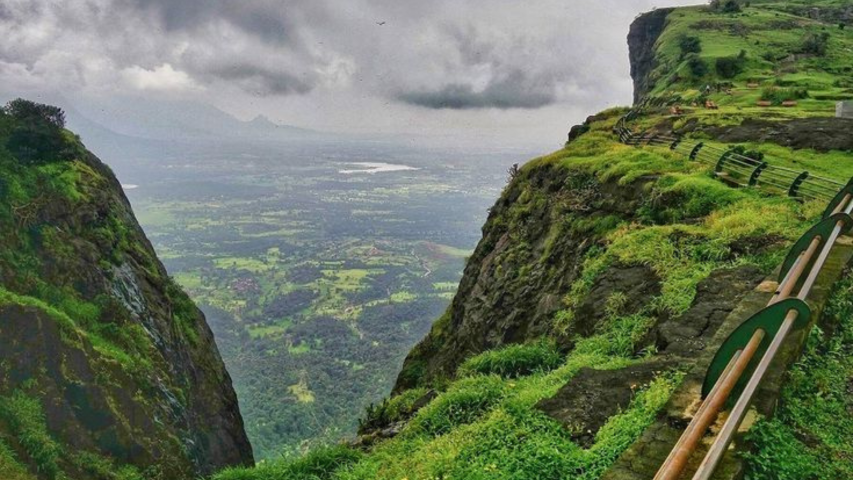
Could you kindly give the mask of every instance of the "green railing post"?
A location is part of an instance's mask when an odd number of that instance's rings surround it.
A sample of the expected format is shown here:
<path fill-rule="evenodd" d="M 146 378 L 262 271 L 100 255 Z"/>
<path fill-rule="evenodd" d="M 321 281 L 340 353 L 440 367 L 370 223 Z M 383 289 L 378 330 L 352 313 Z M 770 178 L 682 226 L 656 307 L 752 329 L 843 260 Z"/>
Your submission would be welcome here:
<path fill-rule="evenodd" d="M 715 172 L 721 172 L 724 166 L 725 162 L 733 151 L 731 148 L 730 150 L 729 150 L 722 154 L 715 167 Z"/>
<path fill-rule="evenodd" d="M 700 150 L 704 147 L 704 143 L 700 142 L 694 147 L 689 156 L 690 161 L 695 161 L 698 154 Z"/>
<path fill-rule="evenodd" d="M 805 171 L 797 177 L 793 182 L 788 192 L 788 197 L 796 197 L 799 191 L 800 186 L 802 185 L 809 176 L 809 171 Z"/>
<path fill-rule="evenodd" d="M 749 182 L 749 186 L 755 186 L 761 174 L 769 165 L 767 162 L 762 162 L 759 166 L 755 168 L 750 177 Z"/>

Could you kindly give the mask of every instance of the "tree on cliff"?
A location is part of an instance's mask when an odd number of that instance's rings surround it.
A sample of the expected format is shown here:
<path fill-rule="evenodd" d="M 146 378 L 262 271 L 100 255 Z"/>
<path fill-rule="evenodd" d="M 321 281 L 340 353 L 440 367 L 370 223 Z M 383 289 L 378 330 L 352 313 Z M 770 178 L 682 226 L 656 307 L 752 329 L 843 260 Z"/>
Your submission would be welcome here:
<path fill-rule="evenodd" d="M 737 13 L 741 12 L 741 7 L 739 3 L 735 0 L 712 0 L 710 4 L 712 9 L 725 13 Z"/>
<path fill-rule="evenodd" d="M 22 162 L 31 164 L 64 159 L 68 156 L 67 143 L 64 137 L 65 115 L 61 108 L 37 103 L 22 99 L 15 99 L 2 108 L 3 114 L 11 120 L 9 129 L 6 140 L 6 148 Z"/>
<path fill-rule="evenodd" d="M 692 53 L 699 54 L 702 50 L 701 41 L 698 37 L 685 35 L 679 39 L 679 47 L 681 51 L 683 57 Z"/>

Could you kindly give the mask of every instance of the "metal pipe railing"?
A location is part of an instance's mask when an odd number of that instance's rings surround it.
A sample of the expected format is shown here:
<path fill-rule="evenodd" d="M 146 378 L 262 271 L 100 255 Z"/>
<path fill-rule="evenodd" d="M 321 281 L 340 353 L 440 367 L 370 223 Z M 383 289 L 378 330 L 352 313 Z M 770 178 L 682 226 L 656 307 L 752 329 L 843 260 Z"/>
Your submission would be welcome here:
<path fill-rule="evenodd" d="M 770 345 L 764 354 L 736 403 L 695 474 L 692 480 L 708 480 L 713 473 L 723 456 L 745 416 L 749 406 L 759 385 L 799 315 L 795 309 L 788 313 Z M 810 271 L 797 296 L 801 300 L 805 300 L 811 290 L 831 251 L 842 231 L 844 224 L 844 220 L 839 220 L 822 248 L 821 252 Z M 847 204 L 851 195 L 848 194 L 835 210 L 836 214 L 844 205 L 848 205 L 843 212 L 849 215 L 853 209 L 853 203 Z"/>
<path fill-rule="evenodd" d="M 786 185 L 776 182 L 776 181 L 765 178 L 759 178 L 758 183 L 761 184 L 767 184 L 775 187 L 780 189 L 784 191 L 786 191 L 790 189 L 790 185 Z"/>
<path fill-rule="evenodd" d="M 720 379 L 713 387 L 712 393 L 705 402 L 703 402 L 693 419 L 673 449 L 662 467 L 655 476 L 653 480 L 677 480 L 687 465 L 687 463 L 707 430 L 715 420 L 731 392 L 760 345 L 764 335 L 762 330 L 759 335 L 754 336 L 743 351 L 736 352 Z"/>
<path fill-rule="evenodd" d="M 742 364 L 749 365 L 766 333 L 763 329 L 756 329 L 746 347 L 736 352 L 667 458 L 655 476 L 655 480 L 678 480 L 705 432 L 717 417 L 722 407 L 726 403 L 734 385 L 739 381 L 745 370 L 737 367 Z M 743 391 L 695 474 L 692 480 L 708 480 L 715 470 L 743 420 L 749 405 L 758 387 L 788 334 L 793 327 L 799 314 L 797 310 L 790 310 L 781 325 L 748 381 Z M 815 237 L 804 252 L 800 254 L 785 276 L 767 306 L 773 305 L 789 297 L 818 248 L 823 245 L 821 251 L 800 288 L 797 298 L 803 301 L 808 296 L 834 245 L 844 226 L 844 220 L 839 220 L 824 243 L 820 236 Z M 853 210 L 853 195 L 847 193 L 833 211 L 834 215 L 843 210 L 848 216 Z"/>

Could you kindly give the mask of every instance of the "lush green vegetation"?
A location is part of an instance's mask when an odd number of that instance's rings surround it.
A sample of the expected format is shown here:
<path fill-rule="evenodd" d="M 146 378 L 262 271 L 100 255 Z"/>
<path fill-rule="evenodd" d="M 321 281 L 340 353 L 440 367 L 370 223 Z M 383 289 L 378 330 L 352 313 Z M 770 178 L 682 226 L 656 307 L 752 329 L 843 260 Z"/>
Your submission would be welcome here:
<path fill-rule="evenodd" d="M 0 243 L 3 247 L 0 256 L 0 300 L 5 304 L 20 304 L 38 307 L 60 321 L 61 325 L 87 337 L 99 353 L 120 363 L 129 370 L 144 376 L 150 369 L 148 337 L 140 325 L 127 325 L 120 329 L 115 322 L 103 322 L 103 315 L 117 313 L 116 301 L 106 296 L 86 297 L 80 292 L 80 285 L 72 282 L 73 275 L 61 271 L 62 265 L 71 270 L 78 254 L 54 225 L 39 221 L 40 211 L 52 205 L 63 205 L 68 209 L 83 204 L 99 191 L 103 194 L 104 178 L 81 159 L 86 153 L 78 139 L 63 129 L 64 123 L 63 112 L 56 108 L 16 99 L 0 111 L 0 226 Z M 153 259 L 146 253 L 138 250 L 129 239 L 128 229 L 115 212 L 101 225 L 91 225 L 95 242 L 104 246 L 104 257 L 113 259 L 117 265 L 123 252 L 132 251 L 145 261 L 153 264 Z M 21 157 L 20 149 L 30 144 L 39 146 Z M 15 139 L 22 135 L 27 138 L 26 142 L 17 144 Z"/>
<path fill-rule="evenodd" d="M 364 417 L 359 420 L 359 431 L 369 431 L 373 429 L 384 427 L 409 418 L 416 411 L 415 406 L 417 402 L 426 396 L 429 391 L 424 388 L 413 388 L 406 391 L 389 399 L 385 398 L 379 405 L 370 404 L 367 408 Z"/>
<path fill-rule="evenodd" d="M 511 345 L 500 349 L 487 351 L 465 361 L 459 368 L 459 376 L 466 376 L 480 374 L 485 375 L 494 374 L 504 378 L 509 378 L 527 375 L 539 371 L 548 371 L 554 369 L 562 363 L 562 356 L 557 350 L 555 346 L 546 342 L 540 342 L 533 344 L 527 344 Z"/>
<path fill-rule="evenodd" d="M 70 459 L 75 468 L 89 478 L 100 480 L 145 480 L 146 476 L 141 473 L 135 467 L 128 465 L 119 465 L 109 459 L 96 454 L 84 451 L 76 451 Z"/>
<path fill-rule="evenodd" d="M 39 104 L 20 99 L 10 101 L 3 110 L 2 115 L 6 115 L 13 120 L 7 128 L 5 146 L 21 162 L 25 164 L 34 164 L 53 161 L 59 159 L 72 159 L 79 151 L 74 144 L 66 141 L 64 112 L 57 107 Z"/>
<path fill-rule="evenodd" d="M 627 410 L 611 419 L 598 435 L 596 446 L 589 450 L 582 449 L 573 443 L 568 432 L 532 407 L 538 400 L 552 394 L 582 366 L 595 365 L 599 368 L 616 368 L 624 365 L 626 360 L 608 360 L 599 355 L 584 354 L 571 357 L 563 366 L 549 373 L 540 373 L 516 379 L 501 379 L 495 376 L 474 376 L 459 381 L 417 414 L 399 437 L 379 445 L 371 453 L 352 464 L 336 469 L 333 474 L 322 478 L 349 479 L 456 478 L 563 478 L 566 472 L 575 472 L 578 478 L 596 478 L 654 417 L 678 381 L 678 376 L 664 376 L 644 387 Z M 216 480 L 286 478 L 273 476 L 271 472 L 284 471 L 299 464 L 283 461 L 266 464 L 256 469 L 229 471 L 217 476 Z"/>
<path fill-rule="evenodd" d="M 783 119 L 833 115 L 836 101 L 853 99 L 851 76 L 850 52 L 853 47 L 853 30 L 807 17 L 810 8 L 842 8 L 831 1 L 757 2 L 720 1 L 709 7 L 700 6 L 678 9 L 669 16 L 667 26 L 657 45 L 658 64 L 651 76 L 654 86 L 651 96 L 670 98 L 680 97 L 690 116 L 705 125 L 738 124 L 745 118 Z M 714 101 L 720 109 L 707 110 L 700 107 L 706 99 Z M 782 101 L 797 100 L 796 108 L 781 108 Z M 760 99 L 770 101 L 774 106 L 768 107 L 756 105 Z M 690 110 L 693 103 L 700 108 Z"/>
<path fill-rule="evenodd" d="M 197 347 L 200 314 L 192 302 L 165 274 L 142 236 L 108 168 L 91 155 L 76 136 L 64 129 L 64 115 L 61 109 L 17 99 L 0 109 L 0 305 L 4 309 L 3 338 L 4 359 L 0 367 L 0 477 L 54 479 L 138 480 L 157 476 L 159 472 L 185 470 L 182 450 L 172 451 L 144 476 L 132 467 L 114 462 L 100 453 L 83 451 L 78 445 L 68 445 L 68 432 L 82 429 L 80 435 L 93 434 L 63 413 L 62 408 L 86 398 L 80 418 L 90 415 L 86 408 L 98 408 L 98 419 L 113 418 L 117 431 L 129 431 L 131 422 L 122 411 L 128 400 L 115 400 L 115 389 L 128 388 L 137 412 L 152 411 L 158 396 L 168 395 L 170 400 L 187 407 L 188 395 L 171 377 L 179 366 L 165 363 L 161 348 L 166 340 L 174 350 Z M 134 447 L 149 448 L 154 442 L 159 452 L 179 443 L 162 420 L 134 442 Z M 175 323 L 165 339 L 154 326 L 138 321 L 143 309 L 147 322 Z M 19 344 L 26 335 L 36 335 L 44 348 L 22 349 Z M 55 404 L 63 406 L 50 411 L 53 430 L 48 431 L 43 409 Z M 60 374 L 51 373 L 49 355 L 54 355 L 62 365 Z M 153 291 L 164 291 L 164 302 L 151 302 Z M 111 452 L 121 451 L 123 439 L 114 438 Z M 199 363 L 195 369 L 208 369 L 216 363 Z M 25 333 L 19 326 L 21 321 L 30 322 Z"/>
<path fill-rule="evenodd" d="M 35 478 L 30 474 L 25 466 L 20 463 L 14 451 L 0 438 L 0 477 L 9 480 L 35 480 Z"/>
<path fill-rule="evenodd" d="M 223 471 L 216 475 L 216 480 L 253 480 L 257 479 L 274 480 L 331 480 L 336 472 L 353 464 L 362 458 L 361 453 L 343 446 L 325 447 L 316 449 L 299 459 L 289 463 L 279 462 L 269 462 L 263 463 L 253 470 L 240 469 L 236 468 Z"/>

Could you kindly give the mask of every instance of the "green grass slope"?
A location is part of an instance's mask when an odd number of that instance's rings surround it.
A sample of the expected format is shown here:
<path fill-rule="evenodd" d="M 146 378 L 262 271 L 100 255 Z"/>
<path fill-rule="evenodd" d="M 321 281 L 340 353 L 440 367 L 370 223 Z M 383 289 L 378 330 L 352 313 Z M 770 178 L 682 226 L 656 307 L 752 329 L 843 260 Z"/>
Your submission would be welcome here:
<path fill-rule="evenodd" d="M 393 426 L 393 433 L 375 435 L 353 446 L 313 451 L 307 457 L 266 463 L 256 469 L 229 469 L 215 476 L 216 480 L 317 479 L 597 479 L 652 421 L 677 386 L 688 364 L 664 370 L 650 381 L 637 385 L 629 405 L 613 414 L 595 434 L 590 447 L 578 444 L 573 427 L 556 421 L 535 407 L 542 400 L 553 396 L 583 369 L 613 370 L 660 360 L 654 333 L 661 322 L 682 317 L 696 301 L 699 285 L 719 272 L 750 268 L 768 276 L 781 262 L 790 244 L 815 222 L 826 205 L 821 202 L 799 202 L 766 188 L 733 188 L 717 179 L 710 168 L 660 147 L 633 148 L 619 143 L 611 130 L 626 109 L 615 109 L 593 117 L 588 131 L 559 151 L 527 163 L 508 185 L 484 229 L 485 238 L 471 260 L 487 266 L 471 272 L 492 276 L 508 289 L 539 296 L 525 281 L 536 275 L 566 278 L 559 307 L 542 331 L 521 342 L 467 355 L 447 374 L 431 372 L 429 362 L 462 343 L 454 336 L 463 325 L 448 314 L 437 321 L 427 340 L 413 352 L 401 376 L 409 389 L 370 411 L 363 424 Z M 673 115 L 665 108 L 651 110 L 631 124 L 633 128 L 677 129 L 690 138 L 732 147 L 714 136 L 712 127 L 740 125 L 747 118 L 779 123 L 801 118 L 832 118 L 837 100 L 852 98 L 853 28 L 841 28 L 836 20 L 844 1 L 753 2 L 747 5 L 674 9 L 655 47 L 654 88 L 650 94 L 683 105 L 684 114 Z M 831 311 L 836 320 L 833 330 L 816 334 L 805 358 L 792 374 L 780 416 L 755 427 L 756 452 L 749 457 L 754 478 L 848 478 L 852 452 L 850 423 L 839 419 L 851 411 L 849 349 L 851 288 L 839 285 Z M 769 163 L 808 170 L 845 183 L 853 173 L 853 154 L 836 150 L 798 149 L 756 140 L 742 145 L 764 153 Z M 659 291 L 639 305 L 621 291 L 608 292 L 592 328 L 580 329 L 589 322 L 587 301 L 599 292 L 601 280 L 627 266 L 642 266 L 659 280 Z M 552 255 L 568 237 L 579 253 L 569 269 L 559 269 Z M 632 211 L 604 211 L 608 195 L 630 193 Z M 706 99 L 718 103 L 720 109 L 703 109 Z M 782 107 L 784 100 L 797 100 L 796 107 Z M 821 9 L 816 19 L 805 16 L 815 8 Z M 543 224 L 549 225 L 542 234 L 530 234 Z M 759 100 L 771 101 L 771 106 L 757 106 Z"/>

